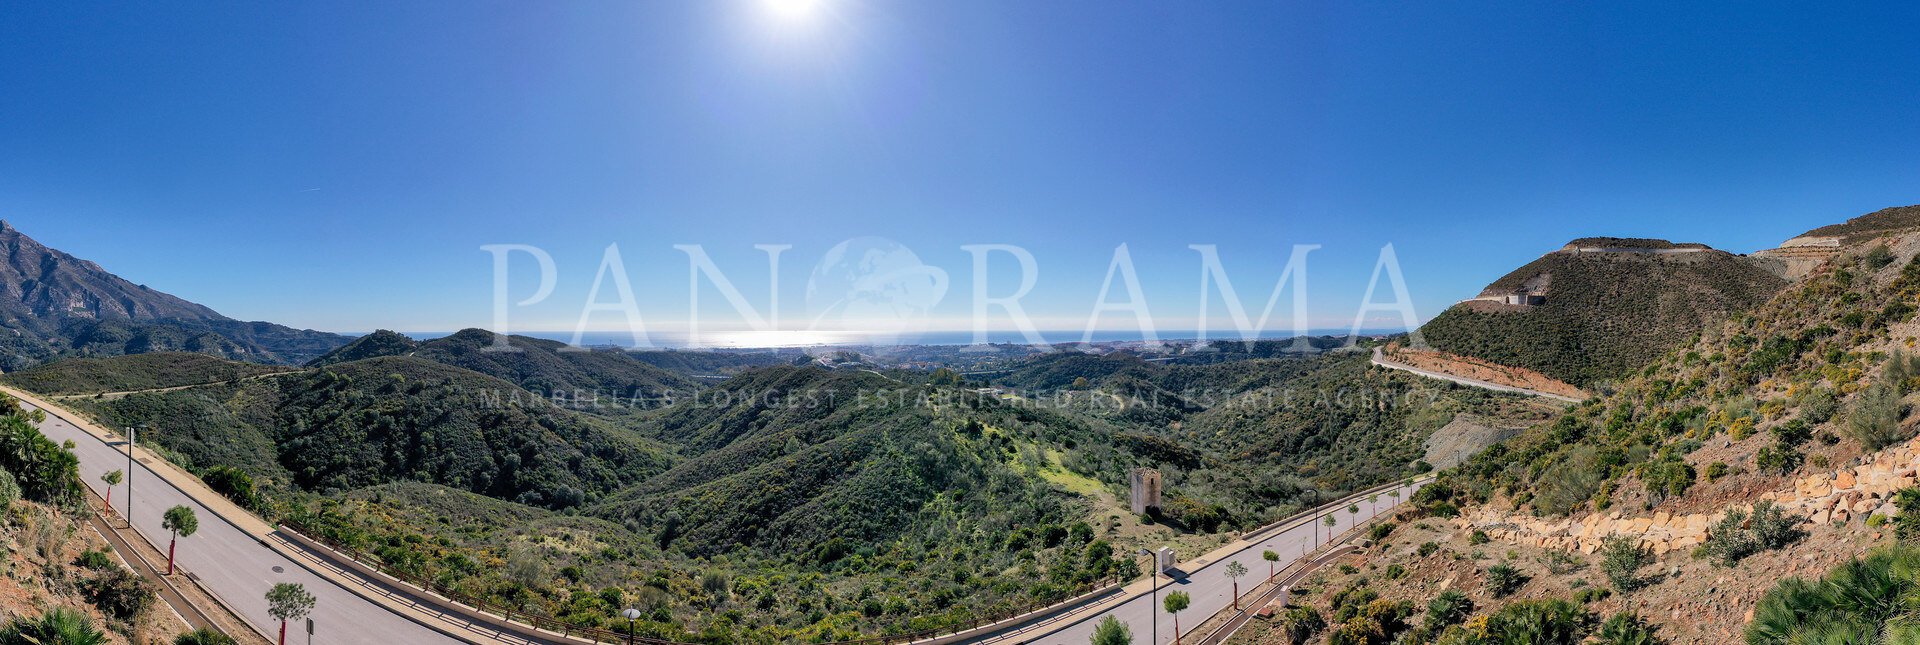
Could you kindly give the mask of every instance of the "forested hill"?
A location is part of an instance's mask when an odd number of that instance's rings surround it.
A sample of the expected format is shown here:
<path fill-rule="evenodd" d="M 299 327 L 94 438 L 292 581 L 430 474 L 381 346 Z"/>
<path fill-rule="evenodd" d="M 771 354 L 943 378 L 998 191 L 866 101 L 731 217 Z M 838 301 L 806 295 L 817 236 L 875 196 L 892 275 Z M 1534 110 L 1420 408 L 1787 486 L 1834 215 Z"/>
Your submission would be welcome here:
<path fill-rule="evenodd" d="M 418 349 L 419 343 L 404 335 L 388 330 L 378 330 L 370 334 L 358 338 L 334 350 L 307 363 L 307 367 L 320 367 L 373 358 L 410 355 Z"/>
<path fill-rule="evenodd" d="M 419 343 L 394 332 L 377 331 L 312 362 L 315 367 L 377 357 L 407 355 L 475 371 L 517 384 L 535 394 L 565 398 L 598 398 L 605 404 L 623 409 L 630 407 L 655 407 L 675 396 L 685 396 L 700 387 L 696 381 L 637 358 L 633 353 L 619 350 L 592 350 L 572 348 L 561 342 L 521 336 L 508 336 L 508 344 L 514 351 L 492 350 L 497 335 L 482 329 L 468 329 L 448 336 Z"/>
<path fill-rule="evenodd" d="M 1548 418 L 1558 407 L 1524 397 L 1490 392 L 1369 366 L 1366 351 L 1289 358 L 1248 360 L 1200 366 L 1149 363 L 1119 352 L 1102 356 L 1064 352 L 1036 357 L 994 383 L 1064 404 L 1078 416 L 1114 428 L 1114 444 L 1154 455 L 1157 462 L 1175 467 L 1168 476 L 1194 504 L 1218 506 L 1240 521 L 1272 516 L 1297 507 L 1307 494 L 1342 492 L 1420 472 L 1426 443 L 1435 431 L 1457 418 L 1496 419 L 1520 425 Z M 1095 445 L 1075 451 L 1077 460 L 1099 461 L 1106 450 Z"/>
<path fill-rule="evenodd" d="M 681 447 L 690 456 L 672 469 L 634 487 L 594 513 L 640 525 L 692 554 L 713 555 L 746 545 L 780 553 L 809 553 L 833 543 L 852 548 L 884 543 L 904 534 L 933 528 L 927 522 L 952 523 L 956 517 L 922 514 L 938 498 L 970 525 L 1004 526 L 1068 520 L 1067 498 L 1050 495 L 1017 467 L 1016 446 L 1059 450 L 1061 436 L 1076 430 L 1022 421 L 1018 413 L 958 392 L 901 383 L 866 372 L 836 372 L 810 367 L 777 367 L 751 372 L 662 412 L 642 430 Z"/>
<path fill-rule="evenodd" d="M 1475 299 L 1455 305 L 1420 328 L 1426 342 L 1438 350 L 1534 370 L 1581 387 L 1625 376 L 1687 340 L 1702 329 L 1760 305 L 1788 283 L 1753 260 L 1696 245 L 1677 245 L 1658 240 L 1620 240 L 1634 247 L 1593 251 L 1586 247 L 1606 240 L 1577 240 L 1564 249 L 1547 254 L 1493 282 L 1481 295 L 1495 298 L 1518 290 L 1544 298 L 1544 302 L 1518 305 Z"/>
<path fill-rule="evenodd" d="M 78 358 L 59 361 L 0 377 L 0 381 L 37 393 L 53 395 L 135 391 L 208 384 L 289 371 L 293 368 L 226 360 L 203 354 L 164 352 L 101 358 Z"/>
<path fill-rule="evenodd" d="M 298 364 L 346 343 L 347 337 L 259 322 L 243 322 L 228 318 L 206 307 L 124 279 L 91 262 L 42 245 L 5 222 L 0 222 L 0 331 L 0 369 L 15 371 L 56 358 L 71 356 L 105 356 L 163 351 L 188 351 L 256 362 Z"/>
<path fill-rule="evenodd" d="M 430 482 L 536 506 L 565 507 L 580 505 L 665 469 L 671 460 L 663 449 L 596 418 L 566 411 L 505 381 L 416 357 L 382 357 L 265 379 L 167 392 L 145 393 L 109 400 L 78 399 L 76 403 L 111 425 L 149 424 L 165 430 L 156 434 L 159 443 L 197 472 L 216 466 L 236 467 L 259 477 L 313 491 L 339 491 L 392 481 Z"/>

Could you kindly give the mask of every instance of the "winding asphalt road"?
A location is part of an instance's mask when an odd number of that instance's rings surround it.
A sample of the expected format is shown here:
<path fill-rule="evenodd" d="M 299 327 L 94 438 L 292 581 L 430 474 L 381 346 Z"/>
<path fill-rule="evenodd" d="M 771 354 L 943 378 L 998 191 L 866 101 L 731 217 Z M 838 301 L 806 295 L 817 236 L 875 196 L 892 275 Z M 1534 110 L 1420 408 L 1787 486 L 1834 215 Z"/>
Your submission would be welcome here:
<path fill-rule="evenodd" d="M 1328 540 L 1328 529 L 1321 521 L 1322 515 L 1307 523 L 1272 532 L 1239 551 L 1213 561 L 1203 563 L 1183 578 L 1170 582 L 1161 577 L 1162 585 L 1155 596 L 1141 595 L 1103 612 L 1026 637 L 1022 642 L 1042 644 L 1065 644 L 1082 645 L 1089 642 L 1094 628 L 1105 616 L 1114 616 L 1130 627 L 1136 643 L 1155 645 L 1173 642 L 1174 619 L 1159 603 L 1172 591 L 1186 592 L 1191 598 L 1191 606 L 1179 615 L 1184 636 L 1195 637 L 1194 628 L 1230 604 L 1234 581 L 1224 573 L 1228 562 L 1237 561 L 1247 568 L 1248 574 L 1239 580 L 1239 591 L 1244 594 L 1266 580 L 1270 566 L 1262 557 L 1264 551 L 1273 550 L 1282 558 L 1271 568 L 1277 572 Z M 1406 500 L 1425 483 L 1421 482 L 1402 490 L 1398 499 L 1382 492 L 1376 502 L 1358 501 L 1359 513 L 1351 514 L 1344 508 L 1335 509 L 1330 513 L 1338 518 L 1335 533 L 1344 532 L 1356 523 L 1389 511 L 1396 503 Z M 1151 636 L 1157 615 L 1158 639 Z"/>
<path fill-rule="evenodd" d="M 461 642 L 383 608 L 315 574 L 265 546 L 251 534 L 221 518 L 154 473 L 143 463 L 133 473 L 133 521 L 136 529 L 164 553 L 167 548 L 169 533 L 160 526 L 163 511 L 176 505 L 192 507 L 199 519 L 199 529 L 193 536 L 180 539 L 176 562 L 199 579 L 200 583 L 269 637 L 278 631 L 280 623 L 270 617 L 264 595 L 276 582 L 302 583 L 317 599 L 313 617 L 316 627 L 313 643 L 457 643 Z M 73 441 L 83 482 L 105 495 L 100 476 L 107 471 L 127 468 L 126 453 L 49 412 L 46 421 L 39 425 L 40 431 L 55 442 Z M 289 625 L 288 643 L 306 643 L 305 625 Z M 125 512 L 126 485 L 121 485 L 113 498 L 117 508 Z"/>
<path fill-rule="evenodd" d="M 1372 350 L 1371 364 L 1385 368 L 1404 371 L 1426 377 L 1448 381 L 1463 385 L 1502 392 L 1521 394 L 1558 400 L 1571 403 L 1581 403 L 1583 399 L 1523 388 L 1505 385 L 1423 369 L 1387 360 L 1380 348 L 1376 347 Z"/>

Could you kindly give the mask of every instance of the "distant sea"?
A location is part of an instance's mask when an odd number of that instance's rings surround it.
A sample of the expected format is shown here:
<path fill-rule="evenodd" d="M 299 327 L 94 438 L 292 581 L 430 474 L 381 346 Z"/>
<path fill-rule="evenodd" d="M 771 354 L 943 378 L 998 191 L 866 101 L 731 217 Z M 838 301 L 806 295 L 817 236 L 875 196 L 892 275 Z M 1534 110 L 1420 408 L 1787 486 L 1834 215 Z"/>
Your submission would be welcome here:
<path fill-rule="evenodd" d="M 969 330 L 931 331 L 893 335 L 851 331 L 813 332 L 757 332 L 719 331 L 703 332 L 697 346 L 685 332 L 650 331 L 647 339 L 653 348 L 668 349 L 715 348 L 728 349 L 881 346 L 958 346 L 975 344 L 974 333 Z M 630 332 L 586 332 L 579 343 L 588 347 L 637 347 Z M 1137 330 L 1094 331 L 1093 343 L 1118 343 L 1143 341 L 1143 335 Z M 1079 344 L 1085 336 L 1084 330 L 1041 330 L 1040 335 L 1047 344 Z M 986 334 L 989 344 L 1029 345 L 1028 339 L 1018 330 L 991 330 Z M 517 335 L 572 343 L 575 334 L 570 331 L 513 331 Z M 1159 341 L 1195 340 L 1203 335 L 1195 329 L 1159 332 Z M 1238 340 L 1241 336 L 1234 329 L 1206 332 L 1208 340 Z M 449 336 L 454 332 L 403 332 L 417 341 Z M 1309 330 L 1309 336 L 1345 336 L 1350 330 Z M 1361 334 L 1370 336 L 1403 333 L 1404 329 L 1361 330 Z M 1257 337 L 1263 340 L 1285 340 L 1295 334 L 1268 332 Z"/>

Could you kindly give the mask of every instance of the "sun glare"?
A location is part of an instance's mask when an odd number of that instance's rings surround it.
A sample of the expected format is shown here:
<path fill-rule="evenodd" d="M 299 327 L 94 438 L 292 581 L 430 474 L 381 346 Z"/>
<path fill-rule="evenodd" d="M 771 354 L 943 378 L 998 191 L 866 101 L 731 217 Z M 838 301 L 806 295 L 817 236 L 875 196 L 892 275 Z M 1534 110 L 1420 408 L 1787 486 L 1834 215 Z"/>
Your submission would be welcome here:
<path fill-rule="evenodd" d="M 763 5 L 769 13 L 781 19 L 791 21 L 801 21 L 809 19 L 820 11 L 823 0 L 762 0 Z"/>

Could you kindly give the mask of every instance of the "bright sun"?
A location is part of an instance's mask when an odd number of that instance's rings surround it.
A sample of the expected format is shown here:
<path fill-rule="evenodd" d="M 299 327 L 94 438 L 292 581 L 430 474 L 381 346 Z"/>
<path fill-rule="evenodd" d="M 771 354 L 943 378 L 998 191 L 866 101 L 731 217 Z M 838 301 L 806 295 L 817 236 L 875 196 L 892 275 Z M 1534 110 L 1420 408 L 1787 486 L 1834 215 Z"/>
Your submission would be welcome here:
<path fill-rule="evenodd" d="M 824 0 L 762 0 L 762 3 L 770 13 L 782 19 L 796 21 L 805 20 L 818 13 Z"/>

